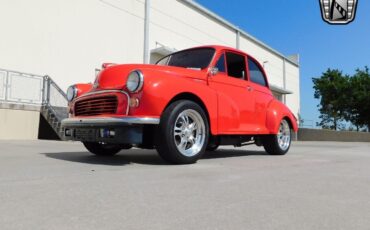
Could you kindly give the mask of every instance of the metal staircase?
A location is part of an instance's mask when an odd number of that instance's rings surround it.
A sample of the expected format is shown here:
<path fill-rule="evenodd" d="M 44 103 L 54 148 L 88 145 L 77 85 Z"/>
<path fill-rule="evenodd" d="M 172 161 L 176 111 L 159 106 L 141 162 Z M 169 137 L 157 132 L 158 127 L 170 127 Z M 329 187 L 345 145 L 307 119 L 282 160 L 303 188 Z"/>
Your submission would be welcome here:
<path fill-rule="evenodd" d="M 48 76 L 44 76 L 44 86 L 45 94 L 44 101 L 41 107 L 41 113 L 60 139 L 63 139 L 63 134 L 64 130 L 62 130 L 61 123 L 62 119 L 68 118 L 68 103 L 66 97 L 66 95 L 54 81 Z"/>
<path fill-rule="evenodd" d="M 40 112 L 57 136 L 61 139 L 63 139 L 63 131 L 61 127 L 61 122 L 63 119 L 68 117 L 68 102 L 66 98 L 66 94 L 60 88 L 49 76 L 43 76 L 8 70 L 0 69 L 0 102 L 22 105 L 28 105 L 40 107 Z"/>
<path fill-rule="evenodd" d="M 63 132 L 64 132 L 61 127 L 61 120 L 68 117 L 68 115 L 63 117 L 57 116 L 53 109 L 50 107 L 46 105 L 41 107 L 41 113 L 43 116 L 48 122 L 52 129 L 53 129 L 60 139 L 63 139 Z"/>

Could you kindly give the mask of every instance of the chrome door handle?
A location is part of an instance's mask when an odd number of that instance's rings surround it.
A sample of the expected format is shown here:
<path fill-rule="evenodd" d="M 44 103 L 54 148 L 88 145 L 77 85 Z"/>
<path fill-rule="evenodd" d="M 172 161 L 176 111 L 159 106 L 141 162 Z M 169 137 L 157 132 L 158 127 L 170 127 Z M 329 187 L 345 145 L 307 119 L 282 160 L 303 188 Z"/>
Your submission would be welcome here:
<path fill-rule="evenodd" d="M 247 90 L 249 91 L 253 91 L 253 88 L 251 86 L 247 86 Z"/>

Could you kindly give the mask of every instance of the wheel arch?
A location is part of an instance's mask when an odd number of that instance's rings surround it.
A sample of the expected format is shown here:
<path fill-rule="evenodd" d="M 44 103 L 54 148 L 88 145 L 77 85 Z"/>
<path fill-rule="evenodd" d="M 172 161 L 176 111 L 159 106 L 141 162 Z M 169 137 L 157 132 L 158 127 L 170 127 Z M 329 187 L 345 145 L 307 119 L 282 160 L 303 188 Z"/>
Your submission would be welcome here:
<path fill-rule="evenodd" d="M 165 109 L 170 105 L 176 101 L 181 100 L 189 100 L 194 102 L 198 104 L 204 111 L 207 117 L 207 120 L 209 125 L 210 133 L 213 134 L 215 133 L 211 130 L 214 130 L 215 126 L 212 121 L 210 116 L 209 111 L 206 105 L 200 97 L 193 93 L 189 92 L 183 92 L 176 95 L 169 101 L 165 107 Z"/>
<path fill-rule="evenodd" d="M 287 120 L 291 128 L 294 132 L 297 132 L 298 128 L 297 123 L 293 115 L 289 109 L 283 104 L 280 102 L 276 100 L 275 100 L 271 102 L 267 111 L 266 122 L 266 126 L 270 133 L 271 134 L 277 134 L 280 123 L 283 119 Z"/>
<path fill-rule="evenodd" d="M 284 118 L 288 123 L 291 129 L 294 129 L 293 122 L 292 124 L 291 118 L 287 117 L 289 116 L 285 116 L 281 119 L 283 120 Z"/>

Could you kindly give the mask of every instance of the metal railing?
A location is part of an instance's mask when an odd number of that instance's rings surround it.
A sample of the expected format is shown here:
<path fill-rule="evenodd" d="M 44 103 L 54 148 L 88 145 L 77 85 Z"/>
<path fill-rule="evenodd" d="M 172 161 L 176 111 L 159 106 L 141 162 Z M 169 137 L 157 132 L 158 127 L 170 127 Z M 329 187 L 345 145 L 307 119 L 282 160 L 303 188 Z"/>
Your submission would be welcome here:
<path fill-rule="evenodd" d="M 4 102 L 37 105 L 41 105 L 44 101 L 44 85 L 45 77 L 43 76 L 15 71 L 0 69 L 0 100 Z"/>
<path fill-rule="evenodd" d="M 322 129 L 322 127 L 317 125 L 319 122 L 319 120 L 307 119 L 303 119 L 303 123 L 302 121 L 299 125 L 300 128 L 319 129 Z"/>
<path fill-rule="evenodd" d="M 44 99 L 42 105 L 53 111 L 58 119 L 61 120 L 68 117 L 68 102 L 66 98 L 66 95 L 54 81 L 48 76 L 44 76 L 44 86 L 43 90 L 44 94 Z"/>
<path fill-rule="evenodd" d="M 25 73 L 17 71 L 10 70 L 0 69 L 0 101 L 5 102 L 21 104 L 38 105 L 42 106 L 48 104 L 54 107 L 67 107 L 68 105 L 65 94 L 55 82 L 48 76 L 44 76 L 33 74 Z"/>
<path fill-rule="evenodd" d="M 68 102 L 66 98 L 66 95 L 54 81 L 48 76 L 44 76 L 3 69 L 0 69 L 0 103 L 7 103 L 40 106 L 40 112 L 46 119 L 57 134 L 61 137 L 61 132 L 60 121 L 63 119 L 68 117 Z"/>

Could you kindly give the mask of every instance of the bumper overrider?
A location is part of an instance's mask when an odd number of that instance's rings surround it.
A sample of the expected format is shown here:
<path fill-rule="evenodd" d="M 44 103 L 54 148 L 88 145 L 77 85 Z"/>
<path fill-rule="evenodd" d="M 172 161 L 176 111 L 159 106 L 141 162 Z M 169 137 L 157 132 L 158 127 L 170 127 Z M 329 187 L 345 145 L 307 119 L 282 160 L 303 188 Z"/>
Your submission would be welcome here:
<path fill-rule="evenodd" d="M 64 140 L 70 140 L 86 142 L 99 142 L 123 144 L 141 144 L 143 141 L 143 130 L 145 125 L 158 125 L 160 120 L 159 118 L 147 117 L 122 117 L 118 118 L 114 117 L 101 117 L 97 118 L 69 118 L 62 120 L 61 125 L 64 132 Z"/>

